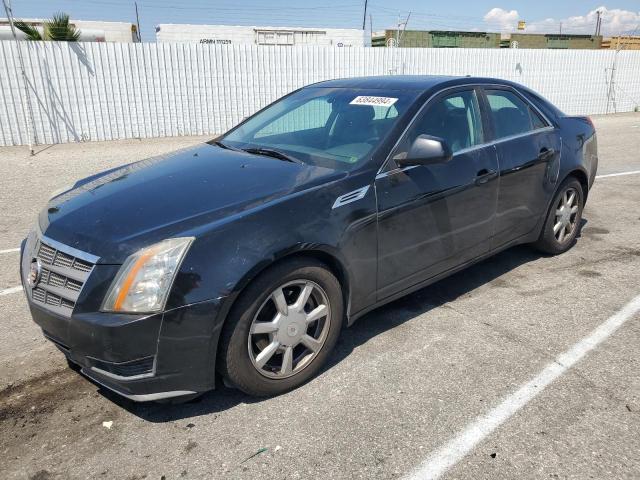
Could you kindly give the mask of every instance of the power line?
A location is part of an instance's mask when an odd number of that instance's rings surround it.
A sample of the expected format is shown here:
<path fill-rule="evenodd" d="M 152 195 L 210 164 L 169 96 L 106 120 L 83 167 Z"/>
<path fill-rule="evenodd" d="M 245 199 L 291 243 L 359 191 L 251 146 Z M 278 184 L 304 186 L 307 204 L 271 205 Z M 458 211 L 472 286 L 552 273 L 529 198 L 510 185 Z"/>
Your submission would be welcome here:
<path fill-rule="evenodd" d="M 243 5 L 243 7 L 231 6 L 193 6 L 151 4 L 144 0 L 139 2 L 139 6 L 149 9 L 168 9 L 173 10 L 196 11 L 202 10 L 214 12 L 225 11 L 233 11 L 245 13 L 258 10 L 269 11 L 274 11 L 274 7 L 259 5 Z M 331 5 L 309 6 L 302 7 L 290 6 L 285 7 L 287 11 L 295 11 L 338 10 L 347 10 L 359 11 L 361 4 L 341 4 L 337 5 Z M 91 5 L 120 6 L 126 6 L 131 4 L 127 1 L 105 0 L 91 1 Z M 85 0 L 65 0 L 71 2 L 85 3 Z"/>
<path fill-rule="evenodd" d="M 366 9 L 363 13 L 363 2 L 346 4 L 328 3 L 311 5 L 293 6 L 268 6 L 253 3 L 242 7 L 225 0 L 214 7 L 208 5 L 202 0 L 192 0 L 176 4 L 171 0 L 137 0 L 138 13 L 146 17 L 147 27 L 138 29 L 140 37 L 145 30 L 145 37 L 152 37 L 152 29 L 148 24 L 170 23 L 250 25 L 270 23 L 274 26 L 288 26 L 294 24 L 300 26 L 317 28 L 355 28 L 360 27 L 366 30 L 366 14 L 376 15 L 377 25 L 393 27 L 398 10 L 378 3 L 378 0 L 365 0 Z M 424 11 L 411 11 L 412 29 L 463 31 L 509 31 L 502 22 L 481 17 L 455 14 L 451 15 L 436 14 Z M 76 17 L 88 13 L 95 14 L 95 5 L 130 7 L 131 0 L 94 0 L 89 4 L 84 0 L 60 0 L 64 5 L 73 4 L 69 11 Z M 557 24 L 549 25 L 543 22 L 538 25 L 535 33 L 558 33 Z M 563 33 L 587 33 L 584 26 L 567 25 L 563 23 L 562 29 Z M 106 16 L 113 16 L 125 9 L 109 9 Z M 134 18 L 128 19 L 121 15 L 120 21 L 139 22 Z M 163 12 L 171 12 L 167 21 Z"/>

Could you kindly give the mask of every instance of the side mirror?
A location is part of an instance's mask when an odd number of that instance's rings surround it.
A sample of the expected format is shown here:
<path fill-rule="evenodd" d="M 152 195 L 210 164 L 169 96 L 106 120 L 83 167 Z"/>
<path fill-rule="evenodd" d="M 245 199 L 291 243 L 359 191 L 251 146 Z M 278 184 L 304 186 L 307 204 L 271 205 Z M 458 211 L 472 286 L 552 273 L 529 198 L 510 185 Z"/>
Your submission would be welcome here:
<path fill-rule="evenodd" d="M 452 158 L 453 154 L 451 149 L 445 141 L 441 138 L 423 134 L 415 139 L 408 152 L 405 158 L 394 158 L 397 165 L 401 167 L 419 165 L 425 165 L 448 162 Z"/>

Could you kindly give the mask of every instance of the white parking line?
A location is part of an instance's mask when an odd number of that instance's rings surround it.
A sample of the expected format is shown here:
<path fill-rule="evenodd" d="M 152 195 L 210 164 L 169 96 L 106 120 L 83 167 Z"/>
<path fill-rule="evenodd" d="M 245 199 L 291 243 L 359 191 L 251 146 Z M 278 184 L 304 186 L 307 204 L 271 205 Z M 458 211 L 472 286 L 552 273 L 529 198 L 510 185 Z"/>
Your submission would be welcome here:
<path fill-rule="evenodd" d="M 8 249 L 0 250 L 0 254 L 2 254 L 18 252 L 20 251 L 20 248 L 11 248 L 13 249 Z"/>
<path fill-rule="evenodd" d="M 598 175 L 594 178 L 598 179 L 612 177 L 623 176 L 627 175 L 640 174 L 640 170 L 633 170 L 635 171 L 630 171 L 615 173 L 610 174 Z"/>
<path fill-rule="evenodd" d="M 14 286 L 16 287 L 11 287 L 0 291 L 0 296 L 8 295 L 14 293 L 16 293 L 22 290 L 22 286 Z"/>
<path fill-rule="evenodd" d="M 595 329 L 588 335 L 556 358 L 554 362 L 550 363 L 536 376 L 513 393 L 509 395 L 496 407 L 484 415 L 477 418 L 442 447 L 434 452 L 411 474 L 407 478 L 415 480 L 437 479 L 462 459 L 478 444 L 518 411 L 525 406 L 556 379 L 565 373 L 588 353 L 606 339 L 635 314 L 640 312 L 640 294 L 628 303 L 624 307 Z"/>

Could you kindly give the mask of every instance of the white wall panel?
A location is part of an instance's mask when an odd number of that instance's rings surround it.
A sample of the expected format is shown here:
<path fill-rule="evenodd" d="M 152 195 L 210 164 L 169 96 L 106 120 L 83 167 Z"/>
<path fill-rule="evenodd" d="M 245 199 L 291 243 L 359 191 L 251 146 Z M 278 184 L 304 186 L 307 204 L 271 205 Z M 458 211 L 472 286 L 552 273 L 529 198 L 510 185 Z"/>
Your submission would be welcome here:
<path fill-rule="evenodd" d="M 206 45 L 182 43 L 92 43 L 14 42 L 2 41 L 0 47 L 0 145 L 23 145 L 28 143 L 27 121 L 31 122 L 24 100 L 24 84 L 18 68 L 18 47 L 23 52 L 32 109 L 35 140 L 38 144 L 221 133 L 277 98 L 299 87 L 326 79 L 368 75 L 413 74 L 477 75 L 509 79 L 534 88 L 568 114 L 591 114 L 632 110 L 640 105 L 640 51 L 541 50 L 334 48 L 314 46 L 280 48 L 245 45 Z M 607 100 L 610 79 L 615 60 L 615 105 Z"/>

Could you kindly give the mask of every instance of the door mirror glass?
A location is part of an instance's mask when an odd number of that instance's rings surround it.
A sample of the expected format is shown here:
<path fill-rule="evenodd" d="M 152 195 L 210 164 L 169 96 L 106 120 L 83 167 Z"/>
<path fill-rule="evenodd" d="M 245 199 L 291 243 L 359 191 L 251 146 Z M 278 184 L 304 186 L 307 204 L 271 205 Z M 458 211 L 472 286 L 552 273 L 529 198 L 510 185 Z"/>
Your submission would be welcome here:
<path fill-rule="evenodd" d="M 452 150 L 442 138 L 437 137 L 425 134 L 421 134 L 416 137 L 404 158 L 400 155 L 394 159 L 400 167 L 416 165 L 425 165 L 448 162 L 452 157 Z"/>

